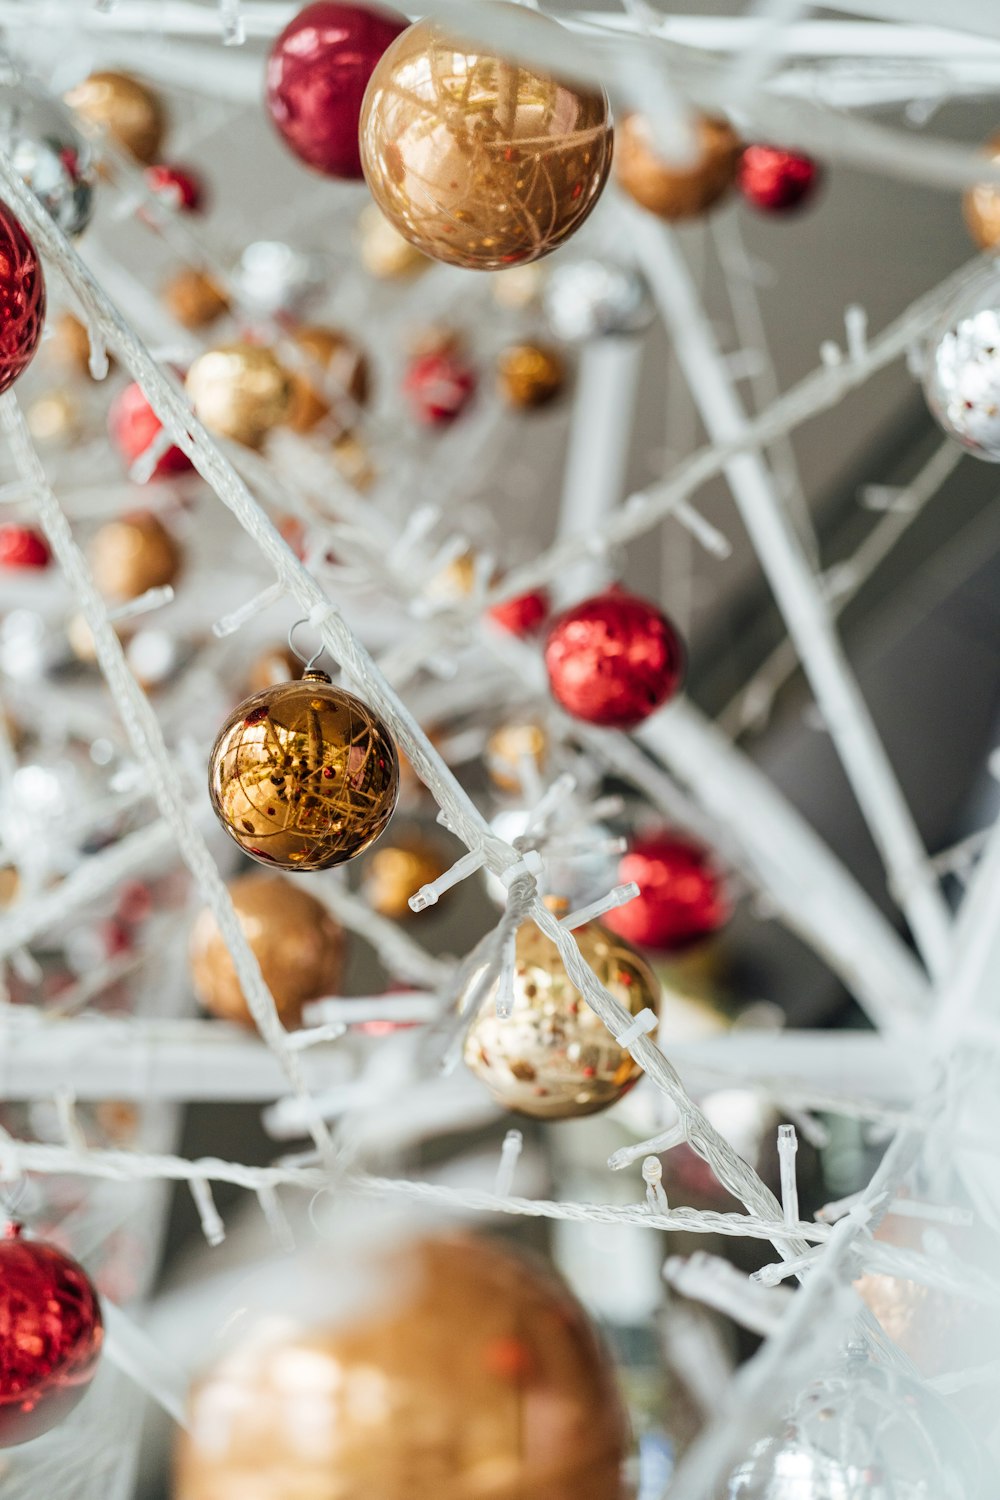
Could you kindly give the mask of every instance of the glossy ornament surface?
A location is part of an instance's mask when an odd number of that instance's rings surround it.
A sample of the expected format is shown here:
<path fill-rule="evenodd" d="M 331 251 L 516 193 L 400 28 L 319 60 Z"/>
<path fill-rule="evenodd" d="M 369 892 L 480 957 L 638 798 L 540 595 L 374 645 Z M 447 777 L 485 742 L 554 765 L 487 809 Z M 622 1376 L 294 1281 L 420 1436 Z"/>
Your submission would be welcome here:
<path fill-rule="evenodd" d="M 300 1026 L 304 1004 L 339 993 L 343 974 L 345 943 L 343 931 L 324 905 L 301 886 L 276 875 L 252 874 L 229 881 L 228 888 L 237 917 L 273 996 L 280 1020 L 290 1030 Z M 248 1007 L 231 956 L 210 909 L 202 909 L 192 929 L 189 952 L 191 974 L 196 995 L 204 1008 L 219 1017 L 253 1028 L 255 1024 Z"/>
<path fill-rule="evenodd" d="M 39 570 L 47 567 L 52 559 L 45 537 L 35 528 L 15 523 L 0 525 L 0 567 L 13 570 Z"/>
<path fill-rule="evenodd" d="M 425 425 L 433 427 L 448 426 L 460 417 L 475 395 L 477 381 L 475 372 L 459 349 L 450 346 L 419 353 L 410 361 L 403 383 L 404 392 L 416 417 Z"/>
<path fill-rule="evenodd" d="M 499 392 L 510 406 L 520 409 L 534 409 L 548 405 L 560 394 L 566 384 L 566 367 L 562 356 L 553 348 L 531 343 L 524 343 L 510 346 L 500 352 L 497 363 L 497 380 Z"/>
<path fill-rule="evenodd" d="M 1000 462 L 1000 278 L 991 266 L 987 273 L 976 278 L 958 294 L 929 338 L 925 356 L 924 391 L 930 410 L 942 429 L 965 449 L 987 462 Z"/>
<path fill-rule="evenodd" d="M 288 362 L 293 388 L 292 405 L 288 425 L 299 433 L 306 433 L 329 416 L 340 430 L 347 430 L 356 422 L 359 408 L 365 407 L 370 395 L 370 370 L 364 352 L 349 335 L 336 329 L 318 326 L 304 326 L 295 330 L 291 338 L 302 354 L 301 365 Z"/>
<path fill-rule="evenodd" d="M 597 338 L 640 334 L 654 321 L 655 311 L 648 283 L 638 270 L 620 263 L 592 259 L 554 264 L 543 291 L 543 307 L 548 325 L 555 336 L 568 343 L 578 343 Z"/>
<path fill-rule="evenodd" d="M 594 725 L 620 729 L 635 728 L 678 692 L 684 677 L 685 659 L 682 641 L 670 619 L 653 605 L 616 587 L 570 608 L 552 625 L 545 647 L 545 661 L 553 698 L 571 715 Z"/>
<path fill-rule="evenodd" d="M 689 164 L 671 163 L 657 152 L 649 126 L 640 115 L 627 115 L 618 130 L 615 149 L 615 172 L 621 187 L 641 207 L 666 220 L 676 220 L 700 216 L 716 205 L 734 184 L 740 164 L 741 141 L 726 120 L 704 116 L 695 121 L 695 160 Z"/>
<path fill-rule="evenodd" d="M 633 943 L 663 951 L 677 951 L 716 932 L 728 919 L 730 911 L 720 875 L 707 851 L 691 840 L 677 834 L 667 833 L 636 839 L 621 860 L 618 875 L 619 884 L 634 882 L 639 886 L 639 896 L 604 915 L 607 926 Z"/>
<path fill-rule="evenodd" d="M 805 154 L 767 145 L 756 144 L 745 147 L 740 160 L 737 182 L 740 192 L 751 205 L 766 214 L 782 214 L 804 206 L 814 195 L 821 183 L 822 173 L 817 162 Z"/>
<path fill-rule="evenodd" d="M 35 355 L 41 335 L 46 305 L 45 282 L 40 262 L 34 246 L 16 218 L 4 204 L 0 203 L 0 393 L 7 391 L 25 370 Z"/>
<path fill-rule="evenodd" d="M 199 356 L 190 366 L 185 381 L 185 387 L 196 415 L 211 432 L 253 448 L 260 448 L 270 430 L 287 419 L 292 409 L 293 389 L 291 377 L 271 350 L 263 346 L 239 343 L 212 349 Z"/>
<path fill-rule="evenodd" d="M 139 459 L 162 430 L 162 426 L 138 382 L 132 382 L 121 390 L 112 404 L 108 418 L 109 433 L 127 469 Z M 163 478 L 192 470 L 193 466 L 188 458 L 178 446 L 172 444 L 158 461 L 150 478 Z"/>
<path fill-rule="evenodd" d="M 583 89 L 520 66 L 450 36 L 436 22 L 424 20 L 410 27 L 386 52 L 372 74 L 361 113 L 360 142 L 364 173 L 376 202 L 393 225 L 427 255 L 468 269 L 493 270 L 539 259 L 559 246 L 585 221 L 599 197 L 611 164 L 612 132 L 608 104 L 603 92 Z M 539 27 L 555 24 L 522 11 L 522 20 L 531 15 Z"/>
<path fill-rule="evenodd" d="M 98 1295 L 83 1267 L 54 1244 L 21 1238 L 17 1226 L 8 1226 L 6 1237 L 0 1241 L 0 1449 L 32 1440 L 59 1424 L 81 1400 L 95 1372 L 104 1336 Z"/>
<path fill-rule="evenodd" d="M 92 217 L 96 177 L 91 146 L 62 102 L 23 80 L 5 81 L 0 91 L 0 146 L 9 156 L 14 167 L 59 227 L 70 237 L 82 233 Z"/>
<path fill-rule="evenodd" d="M 557 1120 L 583 1117 L 607 1108 L 623 1096 L 641 1076 L 642 1069 L 617 1042 L 568 978 L 555 945 L 529 920 L 517 932 L 513 1013 L 502 1020 L 496 1014 L 496 987 L 486 995 L 466 1037 L 464 1061 L 504 1108 L 540 1119 Z M 660 986 L 650 966 L 640 954 L 598 922 L 591 922 L 573 932 L 581 951 L 603 985 L 635 1016 L 645 1008 L 658 1009 Z M 467 993 L 471 993 L 479 975 L 474 974 Z"/>
<path fill-rule="evenodd" d="M 375 67 L 384 52 L 407 27 L 407 18 L 388 8 L 319 0 L 300 11 L 279 35 L 269 55 L 266 74 L 266 102 L 269 115 L 286 144 L 308 166 L 328 176 L 357 180 L 363 176 L 358 140 L 359 121 L 365 90 Z"/>
<path fill-rule="evenodd" d="M 181 551 L 175 539 L 154 514 L 136 513 L 105 524 L 96 534 L 89 549 L 90 562 L 97 586 L 106 599 L 123 601 L 138 597 L 150 589 L 175 583 L 181 569 Z"/>
<path fill-rule="evenodd" d="M 551 604 L 547 590 L 537 589 L 500 602 L 490 607 L 489 616 L 494 623 L 507 632 L 519 637 L 527 636 L 538 630 L 548 616 Z"/>
<path fill-rule="evenodd" d="M 1000 247 L 1000 188 L 992 184 L 978 184 L 967 190 L 963 198 L 964 218 L 972 238 L 979 248 L 992 253 Z M 1000 160 L 1000 134 L 995 134 L 985 143 L 985 153 L 995 166 Z"/>
<path fill-rule="evenodd" d="M 138 79 L 127 73 L 110 70 L 93 72 L 65 95 L 65 101 L 74 110 L 92 124 L 105 130 L 118 147 L 142 164 L 149 164 L 159 155 L 167 123 L 166 115 L 158 96 Z"/>
<path fill-rule="evenodd" d="M 144 176 L 148 190 L 175 212 L 196 213 L 202 211 L 205 205 L 205 190 L 201 178 L 193 169 L 165 163 L 159 163 L 147 167 Z"/>
<path fill-rule="evenodd" d="M 327 869 L 357 856 L 379 836 L 390 819 L 398 794 L 398 760 L 391 734 L 376 714 L 354 695 L 332 685 L 324 673 L 310 672 L 301 680 L 257 693 L 240 704 L 222 727 L 208 762 L 212 805 L 223 827 L 245 852 L 258 861 L 294 870 Z"/>
<path fill-rule="evenodd" d="M 408 900 L 424 885 L 431 883 L 443 874 L 449 863 L 437 847 L 426 838 L 410 837 L 393 844 L 383 844 L 368 857 L 362 877 L 362 892 L 371 907 L 381 915 L 394 920 L 403 920 L 413 916 Z"/>
<path fill-rule="evenodd" d="M 223 289 L 205 272 L 193 267 L 185 267 L 171 276 L 161 288 L 161 297 L 168 311 L 184 328 L 198 330 L 209 326 L 229 310 L 229 301 Z"/>
<path fill-rule="evenodd" d="M 587 1316 L 560 1278 L 539 1261 L 493 1240 L 440 1236 L 380 1252 L 366 1261 L 361 1286 L 367 1292 L 326 1327 L 319 1316 L 310 1327 L 281 1316 L 255 1319 L 224 1357 L 192 1386 L 189 1429 L 180 1439 L 174 1500 L 402 1500 L 624 1500 L 626 1489 L 620 1471 L 628 1441 L 628 1424 L 609 1360 Z"/>

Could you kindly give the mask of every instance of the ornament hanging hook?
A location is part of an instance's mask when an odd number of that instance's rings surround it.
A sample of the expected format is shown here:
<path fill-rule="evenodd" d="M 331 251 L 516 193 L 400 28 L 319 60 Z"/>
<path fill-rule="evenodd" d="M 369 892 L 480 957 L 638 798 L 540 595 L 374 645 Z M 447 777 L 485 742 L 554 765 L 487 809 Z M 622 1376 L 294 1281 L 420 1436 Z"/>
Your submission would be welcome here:
<path fill-rule="evenodd" d="M 326 646 L 321 640 L 319 646 L 308 658 L 297 646 L 294 639 L 295 633 L 301 626 L 308 625 L 312 623 L 308 617 L 303 617 L 293 623 L 288 630 L 287 643 L 290 651 L 303 665 L 305 673 L 313 670 L 317 661 L 322 657 Z"/>

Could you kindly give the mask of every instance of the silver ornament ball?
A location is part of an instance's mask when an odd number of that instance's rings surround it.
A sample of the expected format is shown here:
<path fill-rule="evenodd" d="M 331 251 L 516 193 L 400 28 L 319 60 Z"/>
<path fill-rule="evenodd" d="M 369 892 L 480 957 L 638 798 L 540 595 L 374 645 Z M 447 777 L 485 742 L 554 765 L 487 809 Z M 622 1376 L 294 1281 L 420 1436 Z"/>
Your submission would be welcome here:
<path fill-rule="evenodd" d="M 259 316 L 291 315 L 300 312 L 322 284 L 323 270 L 316 256 L 300 252 L 280 241 L 256 241 L 245 247 L 233 272 L 233 281 L 243 304 L 251 312 Z"/>
<path fill-rule="evenodd" d="M 554 266 L 545 284 L 543 295 L 544 312 L 552 334 L 566 342 L 575 343 L 601 337 L 628 335 L 642 333 L 653 320 L 654 310 L 648 283 L 639 271 L 623 264 L 593 259 Z"/>
<path fill-rule="evenodd" d="M 0 84 L 0 147 L 8 154 L 16 170 L 58 226 L 69 236 L 79 235 L 88 225 L 93 212 L 96 176 L 90 143 L 77 128 L 71 112 L 58 100 L 31 83 L 21 80 Z"/>
<path fill-rule="evenodd" d="M 965 449 L 987 462 L 1000 462 L 1000 277 L 993 270 L 974 279 L 950 305 L 929 341 L 925 356 L 924 389 L 929 408 L 942 429 Z"/>

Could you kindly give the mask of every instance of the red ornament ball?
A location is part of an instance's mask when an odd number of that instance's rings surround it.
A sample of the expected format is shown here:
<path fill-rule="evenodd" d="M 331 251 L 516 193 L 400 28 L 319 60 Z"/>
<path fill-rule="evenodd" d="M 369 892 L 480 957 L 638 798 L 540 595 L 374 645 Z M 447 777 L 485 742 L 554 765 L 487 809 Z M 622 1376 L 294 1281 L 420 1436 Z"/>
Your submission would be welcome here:
<path fill-rule="evenodd" d="M 423 352 L 415 356 L 408 367 L 403 386 L 415 415 L 424 425 L 438 427 L 450 425 L 462 414 L 474 396 L 477 382 L 475 372 L 456 348 L 446 347 Z"/>
<path fill-rule="evenodd" d="M 370 76 L 383 53 L 409 23 L 393 10 L 319 0 L 303 9 L 279 35 L 269 56 L 266 74 L 266 105 L 272 119 L 287 145 L 306 165 L 328 176 L 350 179 L 363 178 L 358 139 L 361 105 Z"/>
<path fill-rule="evenodd" d="M 677 951 L 714 933 L 728 920 L 730 909 L 719 873 L 706 850 L 684 837 L 670 832 L 636 840 L 619 864 L 619 882 L 639 885 L 639 896 L 604 915 L 603 922 L 618 935 L 637 945 L 665 951 Z"/>
<path fill-rule="evenodd" d="M 553 697 L 570 715 L 595 725 L 619 729 L 635 728 L 676 694 L 682 683 L 686 664 L 683 643 L 673 623 L 655 606 L 616 587 L 575 605 L 556 620 L 550 631 L 545 648 L 545 660 Z"/>
<path fill-rule="evenodd" d="M 124 388 L 115 399 L 110 409 L 108 421 L 109 434 L 128 469 L 148 448 L 163 428 L 139 384 L 133 382 Z M 188 471 L 193 465 L 180 448 L 173 444 L 159 459 L 152 477 L 159 478 Z"/>
<path fill-rule="evenodd" d="M 178 212 L 187 213 L 197 213 L 203 208 L 205 199 L 204 186 L 199 176 L 190 169 L 176 165 L 156 164 L 147 167 L 144 174 L 146 185 L 152 193 Z"/>
<path fill-rule="evenodd" d="M 58 1424 L 79 1402 L 93 1377 L 102 1345 L 103 1331 L 98 1294 L 82 1266 L 53 1244 L 21 1239 L 18 1226 L 8 1226 L 7 1237 L 0 1242 L 0 1447 L 11 1447 L 37 1437 Z"/>
<path fill-rule="evenodd" d="M 15 217 L 5 205 L 0 204 L 0 393 L 7 391 L 30 364 L 40 339 L 46 304 L 44 276 L 35 247 Z"/>
<path fill-rule="evenodd" d="M 802 206 L 813 196 L 821 181 L 821 169 L 813 159 L 803 154 L 771 146 L 758 144 L 746 147 L 742 155 L 738 177 L 739 190 L 750 204 L 765 213 L 784 213 Z"/>
<path fill-rule="evenodd" d="M 490 608 L 489 615 L 493 622 L 510 634 L 521 637 L 534 633 L 549 615 L 550 599 L 546 590 L 537 590 L 497 603 Z"/>
<path fill-rule="evenodd" d="M 0 527 L 0 566 L 14 570 L 27 569 L 42 569 L 48 566 L 51 554 L 44 538 L 38 531 L 31 527 L 11 523 Z"/>

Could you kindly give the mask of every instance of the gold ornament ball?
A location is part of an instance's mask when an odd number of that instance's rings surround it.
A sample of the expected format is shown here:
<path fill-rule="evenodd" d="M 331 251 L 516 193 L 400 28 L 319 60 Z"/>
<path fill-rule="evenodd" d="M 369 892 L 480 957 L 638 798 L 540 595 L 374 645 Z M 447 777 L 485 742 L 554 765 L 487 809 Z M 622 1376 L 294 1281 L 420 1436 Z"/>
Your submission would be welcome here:
<path fill-rule="evenodd" d="M 485 760 L 487 771 L 494 785 L 503 792 L 515 794 L 522 791 L 521 764 L 526 759 L 530 759 L 539 771 L 543 770 L 549 750 L 548 734 L 540 724 L 531 721 L 506 723 L 497 728 L 488 739 Z"/>
<path fill-rule="evenodd" d="M 304 669 L 304 665 L 287 646 L 275 646 L 262 651 L 251 666 L 248 676 L 248 685 L 251 693 L 257 693 L 289 681 L 302 679 Z"/>
<path fill-rule="evenodd" d="M 400 920 L 413 916 L 408 901 L 422 886 L 436 880 L 449 866 L 438 849 L 424 839 L 412 838 L 393 845 L 382 845 L 369 857 L 362 881 L 362 891 L 370 906 L 381 915 L 394 920 Z"/>
<path fill-rule="evenodd" d="M 411 25 L 384 53 L 371 76 L 362 108 L 359 137 L 364 172 L 375 201 L 397 230 L 428 256 L 469 269 L 494 270 L 539 259 L 563 243 L 588 217 L 604 185 L 611 161 L 612 131 L 607 101 L 602 91 L 588 90 L 542 75 L 455 39 L 431 20 Z M 519 9 L 520 21 L 552 28 L 555 23 Z"/>
<path fill-rule="evenodd" d="M 353 433 L 345 432 L 337 437 L 332 445 L 331 454 L 335 466 L 343 478 L 361 494 L 369 490 L 377 477 L 377 471 L 366 446 Z"/>
<path fill-rule="evenodd" d="M 90 338 L 86 325 L 73 313 L 66 311 L 57 316 L 52 322 L 52 334 L 45 346 L 55 360 L 73 374 L 92 379 L 90 368 Z M 109 355 L 109 368 L 114 368 L 114 359 Z"/>
<path fill-rule="evenodd" d="M 343 863 L 361 853 L 384 831 L 397 800 L 399 775 L 397 753 L 389 731 L 376 714 L 355 696 L 331 684 L 326 674 L 310 670 L 303 679 L 257 693 L 240 704 L 223 726 L 210 755 L 210 797 L 221 824 L 246 854 L 263 863 L 293 870 L 320 870 Z"/>
<path fill-rule="evenodd" d="M 251 448 L 259 448 L 271 430 L 288 418 L 292 408 L 293 383 L 290 376 L 271 350 L 260 345 L 232 344 L 207 351 L 194 361 L 188 371 L 185 386 L 196 416 L 216 435 L 239 442 Z"/>
<path fill-rule="evenodd" d="M 129 74 L 113 71 L 100 71 L 92 74 L 65 95 L 66 103 L 90 123 L 103 129 L 120 148 L 139 162 L 147 165 L 159 158 L 167 123 L 166 113 L 157 95 L 144 84 Z"/>
<path fill-rule="evenodd" d="M 345 942 L 342 930 L 324 906 L 305 890 L 280 876 L 253 874 L 230 881 L 228 888 L 239 923 L 260 966 L 265 982 L 272 993 L 280 1020 L 290 1030 L 300 1026 L 305 1003 L 337 993 L 342 980 Z M 193 987 L 202 1006 L 217 1017 L 255 1027 L 229 951 L 210 909 L 204 908 L 192 928 L 189 955 Z"/>
<path fill-rule="evenodd" d="M 107 523 L 96 533 L 90 548 L 90 559 L 95 581 L 102 594 L 108 599 L 122 601 L 133 599 L 150 589 L 173 584 L 179 575 L 182 555 L 176 541 L 155 515 L 140 513 Z"/>
<path fill-rule="evenodd" d="M 224 291 L 206 272 L 187 266 L 172 275 L 161 288 L 161 297 L 169 313 L 186 329 L 196 331 L 207 327 L 229 311 L 229 301 Z"/>
<path fill-rule="evenodd" d="M 519 928 L 516 940 L 513 1013 L 505 1019 L 496 1016 L 496 987 L 487 994 L 466 1037 L 464 1056 L 468 1068 L 484 1082 L 498 1103 L 510 1110 L 548 1121 L 576 1118 L 599 1112 L 621 1099 L 642 1072 L 626 1049 L 621 1048 L 569 979 L 555 945 L 529 920 Z M 582 953 L 605 988 L 635 1016 L 645 1008 L 658 1010 L 660 987 L 652 969 L 634 948 L 595 921 L 573 932 Z M 470 991 L 479 977 L 472 976 Z"/>
<path fill-rule="evenodd" d="M 963 208 L 966 224 L 974 241 L 981 249 L 992 252 L 1000 248 L 1000 189 L 991 184 L 978 184 L 967 191 L 963 199 Z M 986 143 L 985 150 L 992 164 L 1000 163 L 1000 133 L 991 137 Z"/>
<path fill-rule="evenodd" d="M 634 114 L 626 117 L 619 129 L 616 142 L 615 169 L 620 186 L 640 206 L 668 221 L 699 216 L 714 206 L 733 185 L 738 171 L 742 144 L 732 127 L 723 119 L 702 116 L 695 124 L 697 158 L 692 164 L 680 166 L 666 161 L 656 153 L 648 125 L 642 117 Z"/>
<path fill-rule="evenodd" d="M 498 359 L 497 375 L 500 394 L 510 406 L 521 409 L 533 409 L 547 405 L 559 395 L 565 385 L 566 369 L 562 356 L 552 348 L 530 343 L 512 345 L 502 351 Z"/>
<path fill-rule="evenodd" d="M 585 1313 L 559 1277 L 540 1261 L 494 1241 L 438 1236 L 369 1257 L 362 1285 L 372 1292 L 359 1309 L 305 1328 L 285 1318 L 258 1319 L 191 1389 L 187 1430 L 180 1436 L 174 1500 L 625 1500 L 621 1467 L 629 1441 L 628 1422 L 608 1357 Z"/>
<path fill-rule="evenodd" d="M 80 406 L 72 394 L 65 390 L 52 390 L 38 397 L 28 406 L 25 414 L 29 431 L 38 443 L 64 446 L 79 437 L 82 426 Z"/>
<path fill-rule="evenodd" d="M 305 326 L 295 331 L 291 339 L 301 352 L 302 362 L 289 369 L 293 389 L 292 404 L 288 425 L 297 433 L 306 433 L 331 415 L 341 431 L 351 428 L 356 419 L 357 409 L 366 405 L 370 394 L 370 372 L 365 354 L 352 338 L 339 330 L 318 326 Z"/>
<path fill-rule="evenodd" d="M 359 218 L 359 241 L 360 257 L 365 270 L 372 276 L 381 280 L 396 280 L 410 278 L 429 268 L 431 261 L 397 231 L 375 204 L 369 204 Z"/>

